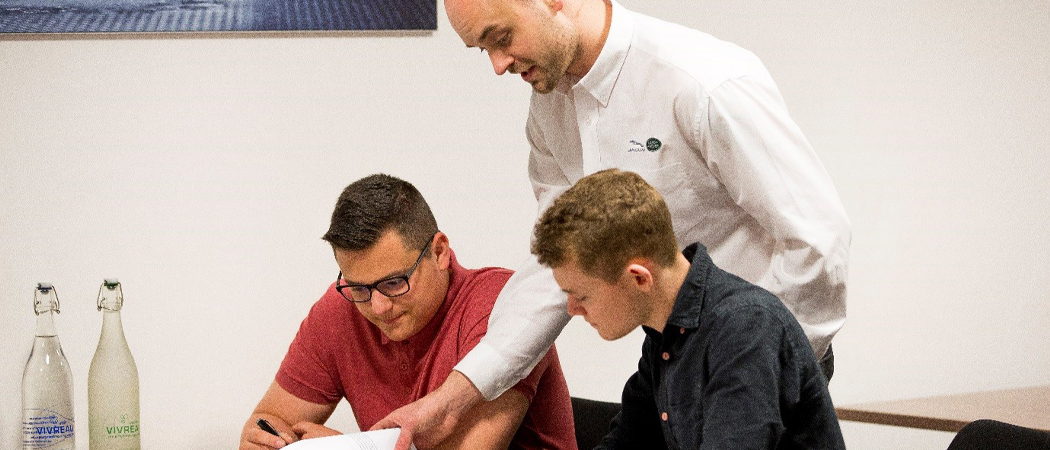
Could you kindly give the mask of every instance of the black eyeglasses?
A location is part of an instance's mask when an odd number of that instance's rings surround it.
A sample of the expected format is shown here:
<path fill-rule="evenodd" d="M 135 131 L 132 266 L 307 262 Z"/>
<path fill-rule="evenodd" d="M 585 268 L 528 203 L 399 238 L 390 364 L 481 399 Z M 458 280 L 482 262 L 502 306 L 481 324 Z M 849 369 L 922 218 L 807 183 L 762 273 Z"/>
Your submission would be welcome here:
<path fill-rule="evenodd" d="M 431 246 L 429 241 L 419 255 L 411 268 L 403 275 L 396 276 L 380 280 L 371 284 L 349 284 L 344 282 L 341 270 L 337 278 L 336 289 L 346 300 L 356 303 L 370 302 L 373 289 L 377 290 L 385 296 L 390 297 L 395 297 L 403 295 L 409 292 L 410 288 L 409 280 L 421 261 L 423 256 Z"/>

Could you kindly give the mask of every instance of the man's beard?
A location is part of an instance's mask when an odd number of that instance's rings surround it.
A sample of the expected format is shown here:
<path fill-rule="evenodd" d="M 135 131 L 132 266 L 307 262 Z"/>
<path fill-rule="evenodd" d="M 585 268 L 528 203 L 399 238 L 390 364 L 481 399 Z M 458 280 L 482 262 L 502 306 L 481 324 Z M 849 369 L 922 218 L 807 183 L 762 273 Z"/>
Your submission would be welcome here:
<path fill-rule="evenodd" d="M 562 26 L 556 21 L 550 20 L 549 24 L 551 26 L 545 40 L 554 44 L 539 58 L 539 62 L 529 62 L 525 69 L 535 66 L 542 77 L 532 84 L 533 89 L 538 93 L 545 94 L 552 91 L 566 74 L 573 61 L 577 60 L 582 53 L 579 37 L 571 27 Z"/>

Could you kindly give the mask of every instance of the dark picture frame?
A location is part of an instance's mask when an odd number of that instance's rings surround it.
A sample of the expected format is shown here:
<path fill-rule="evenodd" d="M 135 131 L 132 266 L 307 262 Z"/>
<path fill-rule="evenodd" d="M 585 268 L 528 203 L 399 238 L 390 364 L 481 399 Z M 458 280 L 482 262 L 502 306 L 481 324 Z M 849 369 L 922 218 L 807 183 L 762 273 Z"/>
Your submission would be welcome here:
<path fill-rule="evenodd" d="M 311 31 L 385 31 L 389 30 L 436 31 L 436 0 L 0 0 L 0 35 L 48 33 L 230 32 Z"/>

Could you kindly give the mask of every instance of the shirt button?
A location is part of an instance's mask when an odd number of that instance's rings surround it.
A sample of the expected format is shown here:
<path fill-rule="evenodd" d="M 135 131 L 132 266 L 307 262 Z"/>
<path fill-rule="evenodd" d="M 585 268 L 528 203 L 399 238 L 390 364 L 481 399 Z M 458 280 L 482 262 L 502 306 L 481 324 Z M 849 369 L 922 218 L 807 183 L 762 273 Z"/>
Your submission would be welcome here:
<path fill-rule="evenodd" d="M 401 363 L 400 366 L 401 370 L 407 370 L 408 368 L 408 364 L 406 363 Z"/>
<path fill-rule="evenodd" d="M 667 420 L 668 422 L 668 414 L 667 412 L 663 412 L 661 415 L 661 419 L 666 422 Z"/>
<path fill-rule="evenodd" d="M 668 360 L 670 359 L 670 354 L 667 352 L 663 352 L 662 355 L 663 360 L 667 361 Z"/>

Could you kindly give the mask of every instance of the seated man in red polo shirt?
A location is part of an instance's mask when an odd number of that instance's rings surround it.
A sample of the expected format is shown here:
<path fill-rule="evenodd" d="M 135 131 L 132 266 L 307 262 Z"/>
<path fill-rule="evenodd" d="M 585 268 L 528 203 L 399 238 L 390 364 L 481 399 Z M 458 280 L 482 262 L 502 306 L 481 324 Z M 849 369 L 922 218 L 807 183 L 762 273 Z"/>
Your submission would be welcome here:
<path fill-rule="evenodd" d="M 447 236 L 439 231 L 426 201 L 410 183 L 383 174 L 366 177 L 348 186 L 339 198 L 325 240 L 331 243 L 340 272 L 336 281 L 313 306 L 292 343 L 274 381 L 243 428 L 240 450 L 280 448 L 297 440 L 340 433 L 322 425 L 329 418 L 340 399 L 347 398 L 360 428 L 366 430 L 395 409 L 413 402 L 440 386 L 463 356 L 485 335 L 492 305 L 512 271 L 496 268 L 468 270 L 458 265 Z M 569 394 L 553 347 L 527 378 L 495 400 L 477 405 L 449 438 L 439 444 L 438 448 L 483 449 L 576 449 Z M 255 424 L 260 417 L 269 421 L 281 436 L 266 433 Z"/>

